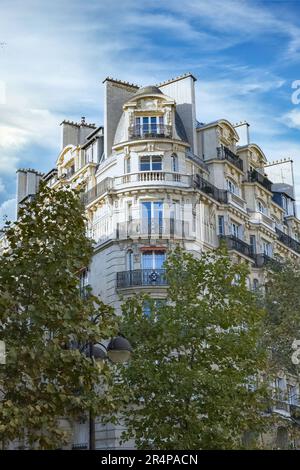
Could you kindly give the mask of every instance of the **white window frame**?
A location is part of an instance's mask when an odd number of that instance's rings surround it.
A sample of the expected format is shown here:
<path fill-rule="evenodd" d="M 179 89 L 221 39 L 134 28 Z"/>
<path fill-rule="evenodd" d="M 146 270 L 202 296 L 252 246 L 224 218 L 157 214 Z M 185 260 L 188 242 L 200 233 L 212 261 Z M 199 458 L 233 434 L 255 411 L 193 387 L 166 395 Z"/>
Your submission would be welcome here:
<path fill-rule="evenodd" d="M 163 171 L 163 156 L 159 154 L 150 154 L 145 155 L 140 155 L 139 160 L 139 171 L 141 172 L 145 172 L 149 171 L 154 172 L 158 172 Z M 146 157 L 150 159 L 150 169 L 148 170 L 142 170 L 141 167 L 141 162 L 142 158 L 146 158 Z M 153 157 L 159 157 L 161 160 L 161 169 L 159 170 L 153 169 Z"/>
<path fill-rule="evenodd" d="M 228 178 L 226 179 L 227 191 L 228 191 L 233 194 L 238 195 L 239 195 L 239 190 L 238 186 L 232 179 Z"/>

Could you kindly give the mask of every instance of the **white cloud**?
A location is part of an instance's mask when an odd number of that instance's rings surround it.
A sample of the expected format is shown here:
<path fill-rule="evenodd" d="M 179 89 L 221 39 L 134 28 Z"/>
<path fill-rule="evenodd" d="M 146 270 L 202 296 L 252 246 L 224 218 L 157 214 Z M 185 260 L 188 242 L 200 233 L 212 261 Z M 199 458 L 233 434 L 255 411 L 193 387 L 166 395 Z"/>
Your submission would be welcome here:
<path fill-rule="evenodd" d="M 234 123 L 246 120 L 251 126 L 250 130 L 254 130 L 257 137 L 268 135 L 276 136 L 282 133 L 282 127 L 281 123 L 275 120 L 276 113 L 273 119 L 266 119 L 266 108 L 262 98 L 262 94 L 273 89 L 275 91 L 281 87 L 284 82 L 277 77 L 271 75 L 268 77 L 262 76 L 261 72 L 254 70 L 247 70 L 246 77 L 241 76 L 236 80 L 229 78 L 213 81 L 199 82 L 196 95 L 197 103 L 197 111 L 198 119 L 205 122 L 209 122 L 221 118 L 225 118 Z M 272 108 L 269 104 L 268 114 L 271 114 Z"/>
<path fill-rule="evenodd" d="M 0 205 L 0 228 L 4 225 L 5 219 L 12 221 L 14 221 L 16 217 L 16 199 L 13 198 L 6 201 Z"/>
<path fill-rule="evenodd" d="M 286 125 L 291 128 L 298 129 L 300 129 L 300 110 L 298 109 L 294 109 L 286 113 L 282 116 L 281 121 Z"/>

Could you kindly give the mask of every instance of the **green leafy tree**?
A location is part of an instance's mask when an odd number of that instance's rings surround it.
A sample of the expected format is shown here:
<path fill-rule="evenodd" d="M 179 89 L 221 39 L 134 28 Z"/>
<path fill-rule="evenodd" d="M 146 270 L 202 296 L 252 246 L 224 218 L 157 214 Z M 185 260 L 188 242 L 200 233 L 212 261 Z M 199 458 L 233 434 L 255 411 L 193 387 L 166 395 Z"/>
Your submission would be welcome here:
<path fill-rule="evenodd" d="M 300 352 L 298 355 L 296 350 L 300 351 L 300 264 L 298 260 L 292 261 L 287 259 L 283 264 L 275 263 L 270 264 L 267 274 L 265 288 L 265 292 L 262 297 L 261 301 L 266 311 L 265 322 L 265 333 L 264 338 L 266 346 L 270 352 L 271 365 L 270 369 L 275 373 L 279 370 L 283 370 L 299 376 L 299 371 L 300 365 L 295 363 L 292 359 L 293 353 L 296 360 L 300 358 Z M 297 346 L 294 341 L 299 341 Z"/>
<path fill-rule="evenodd" d="M 59 423 L 61 418 L 75 419 L 89 410 L 95 415 L 107 410 L 113 403 L 109 387 L 111 377 L 109 368 L 104 365 L 100 373 L 96 364 L 88 357 L 86 345 L 111 336 L 116 332 L 116 321 L 112 309 L 105 305 L 88 290 L 88 295 L 82 298 L 79 291 L 79 275 L 81 270 L 89 265 L 93 251 L 92 244 L 85 234 L 85 220 L 79 192 L 66 188 L 60 190 L 52 189 L 43 184 L 33 202 L 26 204 L 20 211 L 18 220 L 13 224 L 7 224 L 5 229 L 8 248 L 0 255 L 0 339 L 5 341 L 7 356 L 5 365 L 0 365 L 0 384 L 1 390 L 0 413 L 0 439 L 4 446 L 12 440 L 24 441 L 28 447 L 48 449 L 60 447 L 68 440 L 67 432 Z M 106 386 L 105 395 L 96 393 L 100 386 Z"/>
<path fill-rule="evenodd" d="M 265 369 L 265 354 L 260 347 L 261 329 L 263 313 L 258 307 L 255 297 L 246 284 L 248 272 L 245 264 L 232 264 L 225 250 L 204 254 L 198 259 L 178 248 L 168 258 L 166 265 L 166 276 L 169 286 L 165 302 L 157 303 L 149 299 L 151 313 L 145 316 L 142 300 L 136 297 L 129 299 L 124 305 L 124 320 L 122 330 L 134 347 L 133 357 L 129 365 L 120 369 L 119 394 L 125 394 L 121 416 L 127 428 L 122 439 L 134 438 L 138 448 L 173 449 L 228 449 L 242 447 L 241 437 L 245 431 L 261 431 L 268 423 L 264 412 L 267 407 L 267 390 L 257 374 Z"/>

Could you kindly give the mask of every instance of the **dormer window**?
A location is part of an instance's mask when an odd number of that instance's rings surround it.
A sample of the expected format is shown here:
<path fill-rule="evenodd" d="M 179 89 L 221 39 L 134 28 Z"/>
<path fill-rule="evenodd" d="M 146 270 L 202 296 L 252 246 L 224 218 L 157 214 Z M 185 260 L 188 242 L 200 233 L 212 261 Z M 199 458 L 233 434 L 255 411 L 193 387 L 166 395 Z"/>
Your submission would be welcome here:
<path fill-rule="evenodd" d="M 135 131 L 136 135 L 143 136 L 156 135 L 163 134 L 164 132 L 164 117 L 162 116 L 140 116 L 135 118 Z"/>

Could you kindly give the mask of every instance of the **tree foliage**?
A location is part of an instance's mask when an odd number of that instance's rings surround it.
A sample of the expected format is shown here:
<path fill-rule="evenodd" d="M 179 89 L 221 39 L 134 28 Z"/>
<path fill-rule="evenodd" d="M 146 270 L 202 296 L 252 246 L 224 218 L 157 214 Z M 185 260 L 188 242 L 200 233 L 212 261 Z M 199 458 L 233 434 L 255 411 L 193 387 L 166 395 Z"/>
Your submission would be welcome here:
<path fill-rule="evenodd" d="M 123 400 L 122 419 L 127 427 L 122 439 L 134 438 L 138 448 L 173 449 L 228 449 L 241 447 L 241 436 L 245 430 L 260 431 L 268 424 L 264 412 L 267 406 L 267 391 L 265 386 L 258 378 L 258 374 L 265 369 L 265 355 L 260 346 L 263 312 L 257 305 L 256 298 L 248 288 L 246 283 L 248 272 L 245 264 L 232 264 L 225 250 L 203 254 L 198 259 L 178 248 L 168 258 L 166 264 L 166 275 L 169 285 L 166 301 L 159 303 L 149 300 L 151 307 L 150 315 L 143 314 L 143 300 L 137 297 L 132 298 L 124 304 L 124 318 L 122 330 L 134 347 L 133 357 L 129 365 L 118 370 L 121 375 L 119 394 L 125 394 L 128 400 Z"/>
<path fill-rule="evenodd" d="M 47 188 L 43 183 L 34 201 L 26 204 L 20 211 L 17 222 L 6 225 L 7 248 L 0 257 L 0 339 L 5 340 L 7 353 L 6 364 L 0 366 L 1 399 L 0 404 L 0 440 L 5 444 L 13 440 L 25 441 L 27 446 L 37 448 L 60 448 L 68 437 L 62 427 L 58 426 L 58 420 L 64 417 L 75 418 L 90 409 L 95 415 L 111 406 L 113 402 L 108 388 L 104 396 L 97 393 L 97 385 L 111 382 L 109 367 L 104 366 L 100 375 L 97 365 L 83 352 L 86 343 L 94 343 L 115 333 L 116 323 L 113 311 L 91 294 L 84 299 L 79 294 L 79 272 L 89 265 L 93 251 L 92 244 L 85 235 L 85 220 L 79 192 L 66 188 L 60 190 Z"/>
<path fill-rule="evenodd" d="M 270 265 L 268 269 L 264 295 L 262 301 L 266 311 L 265 322 L 265 333 L 264 337 L 266 346 L 271 352 L 271 365 L 270 369 L 275 373 L 280 370 L 284 370 L 296 375 L 299 377 L 299 365 L 293 364 L 292 356 L 295 351 L 293 347 L 294 341 L 300 340 L 300 265 L 299 260 L 293 261 L 286 259 L 284 264 L 275 263 Z M 300 353 L 298 356 L 300 360 Z"/>

